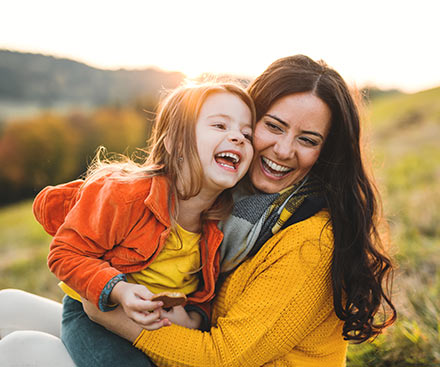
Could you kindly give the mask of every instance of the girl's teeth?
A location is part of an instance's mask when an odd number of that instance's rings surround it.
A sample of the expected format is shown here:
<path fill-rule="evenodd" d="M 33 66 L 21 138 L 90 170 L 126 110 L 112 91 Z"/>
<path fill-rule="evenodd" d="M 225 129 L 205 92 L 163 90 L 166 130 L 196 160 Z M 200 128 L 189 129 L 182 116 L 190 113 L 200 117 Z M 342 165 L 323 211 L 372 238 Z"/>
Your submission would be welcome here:
<path fill-rule="evenodd" d="M 219 165 L 220 165 L 227 168 L 234 169 L 236 168 L 233 166 L 228 165 L 224 163 L 219 163 Z"/>
<path fill-rule="evenodd" d="M 233 158 L 231 159 L 235 162 L 233 163 L 237 163 L 239 160 L 240 159 L 239 156 L 233 153 L 229 152 L 223 152 L 216 155 L 219 157 L 226 157 Z"/>
<path fill-rule="evenodd" d="M 265 164 L 271 168 L 273 170 L 282 173 L 284 173 L 292 170 L 292 168 L 287 167 L 279 165 L 274 162 L 270 160 L 265 157 L 262 157 L 263 160 Z"/>

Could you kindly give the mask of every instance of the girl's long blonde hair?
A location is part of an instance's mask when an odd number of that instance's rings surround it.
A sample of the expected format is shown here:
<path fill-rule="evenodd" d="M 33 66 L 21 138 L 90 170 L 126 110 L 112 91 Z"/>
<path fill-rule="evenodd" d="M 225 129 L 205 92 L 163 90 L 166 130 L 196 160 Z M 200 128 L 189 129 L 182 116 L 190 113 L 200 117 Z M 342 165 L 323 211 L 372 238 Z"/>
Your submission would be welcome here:
<path fill-rule="evenodd" d="M 186 200 L 198 194 L 202 188 L 203 178 L 203 168 L 200 161 L 197 147 L 195 129 L 197 120 L 201 109 L 208 96 L 217 93 L 230 93 L 240 98 L 250 108 L 253 128 L 256 122 L 256 115 L 253 101 L 244 89 L 234 83 L 205 83 L 200 85 L 183 86 L 176 89 L 163 98 L 159 104 L 148 148 L 144 151 L 147 155 L 143 162 L 139 163 L 125 155 L 117 154 L 109 156 L 103 147 L 99 148 L 92 163 L 87 172 L 86 181 L 110 174 L 113 176 L 129 180 L 162 175 L 167 176 L 170 187 L 170 198 L 168 205 L 172 222 L 177 216 L 178 208 L 176 199 L 171 210 L 171 197 Z M 230 190 L 225 190 L 217 199 L 214 205 L 202 215 L 201 220 L 209 219 L 218 220 L 223 219 L 229 214 L 232 207 L 232 201 Z M 187 162 L 187 166 L 191 168 L 188 172 L 184 172 L 182 162 Z M 185 185 L 177 185 L 180 183 L 185 182 Z"/>

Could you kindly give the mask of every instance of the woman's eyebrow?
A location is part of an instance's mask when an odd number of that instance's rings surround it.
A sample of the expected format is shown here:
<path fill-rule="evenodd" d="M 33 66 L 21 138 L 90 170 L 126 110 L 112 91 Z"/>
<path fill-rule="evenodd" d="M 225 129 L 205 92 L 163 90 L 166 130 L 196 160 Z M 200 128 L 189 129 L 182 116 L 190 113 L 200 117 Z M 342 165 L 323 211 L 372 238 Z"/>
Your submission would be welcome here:
<path fill-rule="evenodd" d="M 278 117 L 274 115 L 268 114 L 266 114 L 264 115 L 274 119 L 283 125 L 287 127 L 288 127 L 288 124 L 284 121 Z"/>

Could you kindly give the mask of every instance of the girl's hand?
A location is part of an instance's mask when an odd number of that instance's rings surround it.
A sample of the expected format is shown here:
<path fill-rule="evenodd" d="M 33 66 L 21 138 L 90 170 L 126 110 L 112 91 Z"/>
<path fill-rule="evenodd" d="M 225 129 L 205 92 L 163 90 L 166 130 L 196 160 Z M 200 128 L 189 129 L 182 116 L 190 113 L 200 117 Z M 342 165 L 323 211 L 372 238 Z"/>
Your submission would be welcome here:
<path fill-rule="evenodd" d="M 161 313 L 162 318 L 165 318 L 174 324 L 193 329 L 197 329 L 201 326 L 202 318 L 199 313 L 192 311 L 191 310 L 188 314 L 185 310 L 183 306 L 176 306 L 168 311 L 162 310 Z"/>
<path fill-rule="evenodd" d="M 155 330 L 163 326 L 167 326 L 171 324 L 169 321 L 161 317 L 161 307 L 163 306 L 163 302 L 159 301 L 154 302 L 150 300 L 153 295 L 145 286 L 137 284 L 133 284 L 121 281 L 116 284 L 110 295 L 110 302 L 120 304 L 127 316 L 143 328 L 149 330 Z"/>

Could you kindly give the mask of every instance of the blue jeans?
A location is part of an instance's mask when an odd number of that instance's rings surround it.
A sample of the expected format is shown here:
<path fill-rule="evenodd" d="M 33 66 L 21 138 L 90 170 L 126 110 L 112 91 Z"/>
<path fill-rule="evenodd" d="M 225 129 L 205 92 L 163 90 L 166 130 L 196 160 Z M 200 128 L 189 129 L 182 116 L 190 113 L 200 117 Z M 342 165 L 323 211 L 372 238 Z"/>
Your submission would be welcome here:
<path fill-rule="evenodd" d="M 62 319 L 61 338 L 75 364 L 79 367 L 109 367 L 113 366 L 154 367 L 155 365 L 151 361 L 144 353 L 137 349 L 129 342 L 90 320 L 84 311 L 81 303 L 65 295 L 63 302 L 63 312 Z"/>

